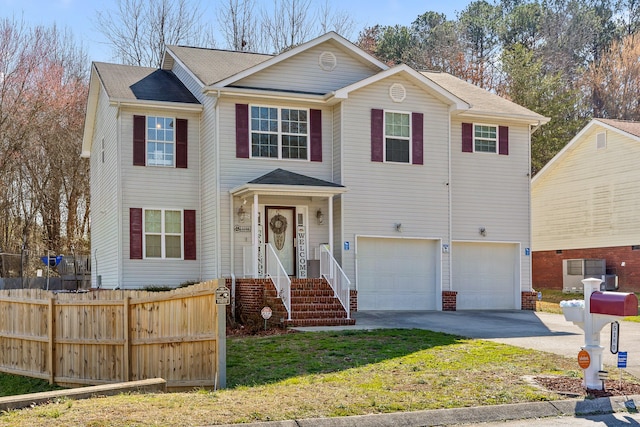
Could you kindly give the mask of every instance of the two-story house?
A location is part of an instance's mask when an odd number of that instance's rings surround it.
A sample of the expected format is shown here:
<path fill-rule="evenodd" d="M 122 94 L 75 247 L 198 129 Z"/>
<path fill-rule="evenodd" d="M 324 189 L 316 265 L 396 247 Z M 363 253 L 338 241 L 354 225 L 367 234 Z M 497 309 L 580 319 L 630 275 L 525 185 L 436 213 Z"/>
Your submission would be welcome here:
<path fill-rule="evenodd" d="M 548 119 L 446 73 L 417 71 L 405 65 L 387 66 L 333 32 L 274 56 L 169 45 L 160 69 L 93 63 L 82 153 L 91 159 L 93 286 L 129 288 L 220 278 L 272 277 L 285 301 L 289 278 L 318 277 L 318 259 L 322 259 L 322 272 L 343 270 L 344 278 L 336 272 L 337 292 L 347 291 L 358 310 L 507 309 L 520 309 L 531 293 L 529 176 L 531 133 Z"/>

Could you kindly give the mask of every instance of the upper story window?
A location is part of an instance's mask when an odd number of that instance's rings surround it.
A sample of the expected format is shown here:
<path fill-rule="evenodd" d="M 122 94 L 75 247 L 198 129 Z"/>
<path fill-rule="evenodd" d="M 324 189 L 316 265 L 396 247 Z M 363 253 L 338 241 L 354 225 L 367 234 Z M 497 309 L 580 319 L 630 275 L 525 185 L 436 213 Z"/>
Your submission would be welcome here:
<path fill-rule="evenodd" d="M 308 110 L 304 109 L 278 108 L 274 107 L 250 106 L 251 157 L 260 157 L 282 159 L 298 159 L 307 160 L 309 156 L 309 141 Z"/>
<path fill-rule="evenodd" d="M 410 163 L 411 151 L 410 113 L 406 113 L 385 111 L 385 161 L 390 162 Z"/>
<path fill-rule="evenodd" d="M 474 124 L 474 151 L 478 152 L 497 153 L 498 141 L 498 133 L 497 126 Z"/>
<path fill-rule="evenodd" d="M 483 124 L 462 123 L 462 152 L 474 153 L 472 152 L 495 153 L 506 156 L 509 155 L 509 127 Z"/>
<path fill-rule="evenodd" d="M 182 258 L 182 210 L 145 209 L 144 212 L 144 237 L 145 241 L 144 248 L 144 258 Z"/>
<path fill-rule="evenodd" d="M 167 117 L 147 116 L 147 166 L 174 166 L 175 139 L 174 124 L 174 119 Z"/>

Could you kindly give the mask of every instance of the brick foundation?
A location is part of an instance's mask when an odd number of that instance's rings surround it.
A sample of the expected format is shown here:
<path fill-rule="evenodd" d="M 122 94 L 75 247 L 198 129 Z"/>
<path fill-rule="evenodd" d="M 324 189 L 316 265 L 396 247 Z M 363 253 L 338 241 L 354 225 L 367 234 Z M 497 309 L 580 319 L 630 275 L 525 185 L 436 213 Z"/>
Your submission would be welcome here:
<path fill-rule="evenodd" d="M 350 290 L 350 312 L 353 313 L 357 312 L 357 306 L 358 308 L 357 301 L 357 291 L 355 290 Z"/>
<path fill-rule="evenodd" d="M 456 311 L 457 307 L 457 291 L 442 291 L 442 311 Z"/>
<path fill-rule="evenodd" d="M 629 246 L 563 250 L 561 254 L 554 251 L 536 251 L 532 253 L 532 283 L 534 288 L 563 289 L 563 284 L 562 260 L 567 259 L 576 259 L 585 258 L 606 259 L 606 274 L 614 274 L 618 276 L 619 290 L 627 292 L 640 292 L 640 250 L 634 250 Z M 625 263 L 624 268 L 621 263 Z"/>
<path fill-rule="evenodd" d="M 525 310 L 536 311 L 537 291 L 522 291 L 521 294 L 521 310 Z"/>

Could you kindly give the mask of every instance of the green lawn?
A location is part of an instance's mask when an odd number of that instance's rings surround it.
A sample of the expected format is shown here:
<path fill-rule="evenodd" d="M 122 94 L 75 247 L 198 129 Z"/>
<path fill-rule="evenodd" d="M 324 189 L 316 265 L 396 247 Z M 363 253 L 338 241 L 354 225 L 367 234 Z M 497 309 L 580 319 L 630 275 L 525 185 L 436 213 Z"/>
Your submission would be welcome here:
<path fill-rule="evenodd" d="M 227 389 L 219 391 L 196 390 L 186 393 L 124 395 L 76 401 L 62 400 L 43 406 L 5 413 L 0 416 L 0 425 L 23 426 L 39 425 L 128 426 L 200 425 L 378 413 L 552 400 L 559 399 L 559 395 L 536 388 L 525 377 L 543 374 L 580 376 L 574 359 L 481 340 L 474 340 L 422 330 L 377 330 L 373 331 L 310 332 L 262 337 L 234 337 L 227 340 Z"/>

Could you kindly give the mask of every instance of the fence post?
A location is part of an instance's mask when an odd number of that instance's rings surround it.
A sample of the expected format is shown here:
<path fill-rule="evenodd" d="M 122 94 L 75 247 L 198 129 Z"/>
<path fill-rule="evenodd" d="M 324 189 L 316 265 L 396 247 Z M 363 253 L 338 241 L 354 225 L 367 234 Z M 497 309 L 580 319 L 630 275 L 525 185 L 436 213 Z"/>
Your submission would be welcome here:
<path fill-rule="evenodd" d="M 55 303 L 53 297 L 49 297 L 48 314 L 48 353 L 49 359 L 48 361 L 50 373 L 49 382 L 52 386 L 54 384 L 55 374 L 55 359 L 54 354 L 55 348 L 54 315 L 54 309 Z"/>
<path fill-rule="evenodd" d="M 124 318 L 123 320 L 124 330 L 123 366 L 123 381 L 130 381 L 130 314 L 130 297 L 125 297 L 124 302 L 123 314 Z"/>

